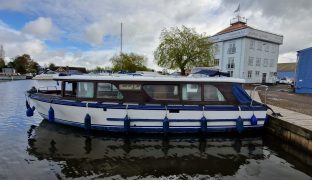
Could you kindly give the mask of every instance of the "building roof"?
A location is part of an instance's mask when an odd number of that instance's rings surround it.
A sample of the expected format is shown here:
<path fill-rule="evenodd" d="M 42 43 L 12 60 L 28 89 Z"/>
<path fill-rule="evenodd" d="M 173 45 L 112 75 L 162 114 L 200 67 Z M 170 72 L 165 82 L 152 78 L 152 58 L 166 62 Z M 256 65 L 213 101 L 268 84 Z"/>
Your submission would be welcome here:
<path fill-rule="evenodd" d="M 308 51 L 312 50 L 312 47 L 308 47 L 310 48 L 307 48 L 297 51 L 298 53 L 306 51 Z"/>
<path fill-rule="evenodd" d="M 217 33 L 214 35 L 218 35 L 226 33 L 235 31 L 247 28 L 251 28 L 250 26 L 246 26 L 248 25 L 244 22 L 239 21 L 237 22 L 232 24 L 228 27 Z"/>
<path fill-rule="evenodd" d="M 254 28 L 247 25 L 247 21 L 248 20 L 243 17 L 237 16 L 238 17 L 232 19 L 230 23 L 230 26 L 220 31 L 214 35 L 209 37 L 209 41 L 210 40 L 215 43 L 215 42 L 219 42 L 238 38 L 245 37 L 256 39 L 273 43 L 278 44 L 282 44 L 283 42 L 283 36 L 281 35 L 265 31 Z"/>
<path fill-rule="evenodd" d="M 285 71 L 291 72 L 295 72 L 296 68 L 296 63 L 278 63 L 277 66 L 277 71 L 280 72 L 287 72 Z"/>

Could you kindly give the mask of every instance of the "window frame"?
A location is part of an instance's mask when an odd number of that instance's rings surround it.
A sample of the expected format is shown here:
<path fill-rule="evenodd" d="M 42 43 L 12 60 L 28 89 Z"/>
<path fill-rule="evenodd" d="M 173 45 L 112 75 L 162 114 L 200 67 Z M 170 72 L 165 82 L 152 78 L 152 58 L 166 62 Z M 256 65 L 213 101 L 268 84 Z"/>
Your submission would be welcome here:
<path fill-rule="evenodd" d="M 176 102 L 180 102 L 182 101 L 181 92 L 181 84 L 179 83 L 173 83 L 165 84 L 167 83 L 162 84 L 152 83 L 142 83 L 141 88 L 141 92 L 143 93 L 147 96 L 149 100 L 156 102 L 161 102 L 159 103 L 165 102 L 172 103 Z M 177 86 L 178 88 L 177 87 L 178 93 L 178 98 L 176 100 L 172 100 L 171 98 L 171 100 L 159 99 L 155 99 L 147 93 L 147 92 L 144 88 L 145 86 L 149 86 L 147 85 L 168 85 Z"/>
<path fill-rule="evenodd" d="M 228 100 L 227 98 L 218 87 L 219 86 L 217 86 L 212 83 L 202 83 L 202 94 L 201 92 L 202 96 L 202 101 L 203 103 L 207 102 L 212 103 L 221 103 L 221 104 L 229 102 L 228 101 Z M 214 87 L 220 92 L 224 99 L 224 101 L 213 101 L 205 100 L 204 92 L 205 88 L 204 89 L 205 85 L 213 86 Z"/>
<path fill-rule="evenodd" d="M 118 100 L 116 101 L 120 100 L 124 100 L 124 94 L 120 91 L 119 87 L 119 83 L 118 86 L 116 84 L 109 82 L 95 82 L 96 86 L 95 87 L 95 91 L 94 98 L 97 100 Z M 98 84 L 101 83 L 111 84 L 111 86 L 113 85 L 117 89 L 119 93 L 121 93 L 122 98 L 118 99 L 119 98 L 108 98 L 98 97 Z"/>
<path fill-rule="evenodd" d="M 203 83 L 197 82 L 182 82 L 184 83 L 180 83 L 180 101 L 183 102 L 203 102 Z M 199 88 L 201 92 L 200 93 L 200 100 L 184 100 L 183 97 L 183 85 L 187 85 L 188 84 L 195 84 L 199 85 Z"/>

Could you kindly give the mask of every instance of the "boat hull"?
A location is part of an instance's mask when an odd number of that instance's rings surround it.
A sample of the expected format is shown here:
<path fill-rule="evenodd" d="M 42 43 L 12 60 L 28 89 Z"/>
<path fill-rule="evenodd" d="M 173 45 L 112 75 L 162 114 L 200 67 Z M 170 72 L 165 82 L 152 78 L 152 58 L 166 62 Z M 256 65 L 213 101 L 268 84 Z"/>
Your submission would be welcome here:
<path fill-rule="evenodd" d="M 127 132 L 150 133 L 187 133 L 210 132 L 219 132 L 238 131 L 237 124 L 237 120 L 240 116 L 243 121 L 243 129 L 246 130 L 258 129 L 263 127 L 267 113 L 267 109 L 262 106 L 254 107 L 242 106 L 240 111 L 237 106 L 197 106 L 167 105 L 169 106 L 155 105 L 121 104 L 115 103 L 105 103 L 101 104 L 94 102 L 78 102 L 59 99 L 52 100 L 34 95 L 30 97 L 30 105 L 36 107 L 36 111 L 45 119 L 49 119 L 49 111 L 51 107 L 54 112 L 54 117 L 51 121 L 58 123 L 90 129 L 94 129 L 112 132 Z M 254 114 L 257 119 L 256 125 L 251 125 L 250 119 Z M 90 123 L 86 122 L 86 114 L 90 115 Z"/>
<path fill-rule="evenodd" d="M 0 80 L 25 80 L 26 78 L 26 76 L 24 75 L 0 75 Z"/>

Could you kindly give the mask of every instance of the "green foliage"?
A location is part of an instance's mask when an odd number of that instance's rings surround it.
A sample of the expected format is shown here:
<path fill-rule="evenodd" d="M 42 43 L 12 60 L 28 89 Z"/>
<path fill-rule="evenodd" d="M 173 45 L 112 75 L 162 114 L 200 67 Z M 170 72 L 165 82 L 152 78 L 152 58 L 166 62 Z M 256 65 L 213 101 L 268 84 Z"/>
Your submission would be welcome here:
<path fill-rule="evenodd" d="M 21 74 L 30 73 L 37 73 L 37 69 L 38 63 L 32 60 L 30 56 L 27 54 L 23 54 L 25 55 L 18 56 L 13 59 L 13 61 L 8 63 L 8 66 L 11 67 L 15 68 L 16 72 Z"/>
<path fill-rule="evenodd" d="M 1 57 L 0 60 L 0 71 L 1 73 L 1 69 L 5 67 L 5 62 Z"/>
<path fill-rule="evenodd" d="M 175 27 L 168 29 L 163 29 L 160 38 L 161 42 L 154 53 L 154 57 L 157 64 L 162 67 L 172 69 L 180 69 L 182 75 L 185 75 L 185 69 L 191 69 L 194 67 L 205 67 L 212 66 L 213 60 L 213 43 L 208 40 L 208 37 L 203 34 L 199 34 L 193 29 L 182 26 L 181 28 Z"/>
<path fill-rule="evenodd" d="M 93 69 L 89 70 L 89 72 L 97 72 L 97 73 L 105 71 L 112 70 L 112 68 L 108 66 L 103 67 L 97 66 Z"/>
<path fill-rule="evenodd" d="M 128 53 L 121 53 L 123 54 L 113 56 L 111 59 L 110 59 L 113 65 L 112 71 L 119 71 L 123 70 L 131 72 L 140 71 L 144 71 L 148 70 L 146 66 L 145 65 L 147 61 L 147 59 L 145 56 L 132 53 L 126 54 Z"/>
<path fill-rule="evenodd" d="M 50 70 L 55 71 L 56 69 L 56 67 L 54 63 L 50 63 L 49 66 L 48 66 Z"/>

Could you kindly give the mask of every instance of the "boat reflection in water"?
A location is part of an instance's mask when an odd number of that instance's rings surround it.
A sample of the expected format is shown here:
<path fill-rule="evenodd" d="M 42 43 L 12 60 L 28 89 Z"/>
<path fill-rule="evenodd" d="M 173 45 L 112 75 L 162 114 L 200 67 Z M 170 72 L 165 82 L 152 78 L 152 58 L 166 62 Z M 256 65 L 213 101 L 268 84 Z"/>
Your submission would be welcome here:
<path fill-rule="evenodd" d="M 203 137 L 189 136 L 185 137 L 181 136 L 153 136 L 149 135 L 141 136 L 128 135 L 86 134 L 83 130 L 50 123 L 44 120 L 38 127 L 32 127 L 29 131 L 29 138 L 27 150 L 28 154 L 35 157 L 39 160 L 46 160 L 57 163 L 60 168 L 63 176 L 72 178 L 79 177 L 133 177 L 137 178 L 142 177 L 164 177 L 173 176 L 178 177 L 183 176 L 196 177 L 229 176 L 233 175 L 239 170 L 240 166 L 248 163 L 248 159 L 264 159 L 262 137 L 246 137 L 242 138 L 236 137 L 232 138 L 228 137 Z"/>

